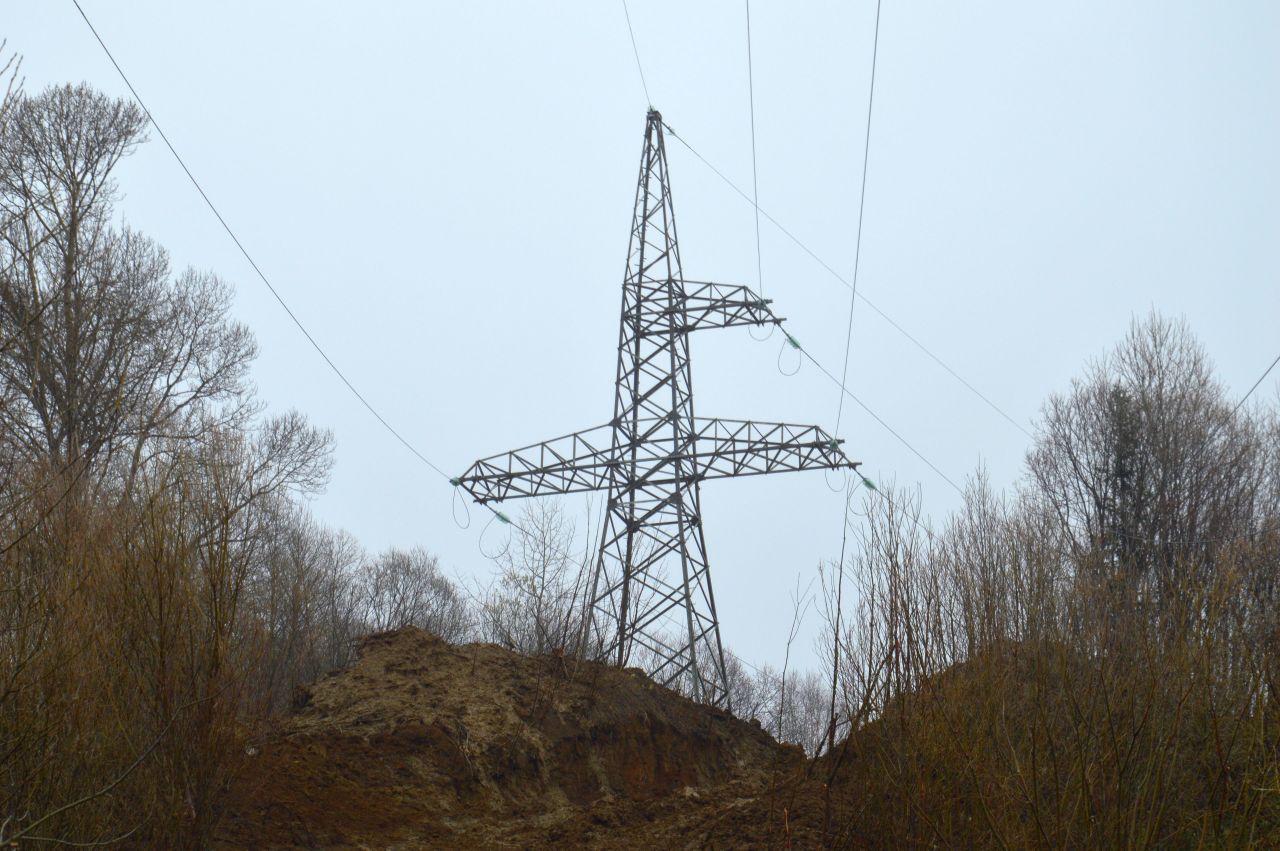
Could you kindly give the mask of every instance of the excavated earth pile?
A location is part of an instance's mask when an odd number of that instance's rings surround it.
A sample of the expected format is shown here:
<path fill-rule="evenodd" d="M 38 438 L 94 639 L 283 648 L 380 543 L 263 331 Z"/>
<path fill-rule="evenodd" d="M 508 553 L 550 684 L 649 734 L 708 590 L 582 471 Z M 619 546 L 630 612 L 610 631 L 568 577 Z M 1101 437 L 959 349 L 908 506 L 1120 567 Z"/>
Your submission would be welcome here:
<path fill-rule="evenodd" d="M 773 824 L 805 762 L 799 748 L 778 744 L 756 725 L 684 699 L 638 672 L 552 656 L 526 657 L 489 644 L 453 645 L 413 628 L 368 637 L 355 664 L 297 693 L 292 714 L 255 740 L 231 791 L 220 834 L 221 847 L 286 848 L 381 848 L 736 847 L 788 832 L 786 824 Z"/>

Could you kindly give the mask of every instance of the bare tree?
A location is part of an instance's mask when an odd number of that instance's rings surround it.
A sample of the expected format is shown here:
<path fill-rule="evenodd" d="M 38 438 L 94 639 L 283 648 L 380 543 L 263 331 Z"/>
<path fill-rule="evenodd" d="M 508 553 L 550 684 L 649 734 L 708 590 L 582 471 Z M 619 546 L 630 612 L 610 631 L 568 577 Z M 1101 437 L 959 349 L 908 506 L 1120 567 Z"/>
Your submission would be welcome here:
<path fill-rule="evenodd" d="M 524 531 L 514 536 L 510 545 L 496 559 L 500 572 L 495 582 L 480 594 L 479 629 L 483 639 L 529 654 L 557 651 L 574 654 L 583 632 L 584 603 L 586 575 L 583 567 L 589 560 L 578 561 L 573 555 L 575 547 L 575 527 L 557 502 L 538 501 L 522 514 L 520 525 Z"/>
<path fill-rule="evenodd" d="M 1153 315 L 1134 321 L 1125 340 L 1108 357 L 1092 365 L 1083 379 L 1074 381 L 1070 394 L 1050 396 L 1028 465 L 1036 493 L 1070 533 L 1079 566 L 1147 585 L 1149 599 L 1161 599 L 1184 578 L 1174 574 L 1175 566 L 1196 563 L 1198 571 L 1211 571 L 1220 545 L 1256 532 L 1260 520 L 1276 508 L 1266 505 L 1264 440 L 1254 419 L 1230 405 L 1202 349 L 1184 323 Z"/>
<path fill-rule="evenodd" d="M 246 628 L 266 630 L 262 662 L 255 667 L 254 695 L 261 705 L 276 711 L 286 706 L 295 688 L 351 661 L 356 640 L 366 630 L 357 569 L 366 560 L 363 551 L 349 534 L 324 528 L 295 502 L 281 501 L 270 513 L 261 533 L 264 543 L 262 556 L 250 567 Z"/>
<path fill-rule="evenodd" d="M 357 598 L 360 605 L 359 616 L 368 630 L 378 632 L 412 625 L 430 631 L 449 641 L 458 641 L 464 638 L 470 629 L 470 618 L 465 599 L 455 584 L 440 571 L 438 558 L 419 546 L 409 550 L 389 549 L 360 569 L 357 581 Z"/>
<path fill-rule="evenodd" d="M 7 39 L 0 39 L 0 80 L 3 86 L 3 91 L 0 95 L 0 136 L 4 133 L 7 126 L 12 104 L 21 90 L 22 82 L 18 76 L 21 68 L 21 57 L 15 54 L 5 55 L 7 46 Z"/>
<path fill-rule="evenodd" d="M 257 348 L 247 328 L 229 319 L 230 289 L 213 275 L 192 271 L 172 275 L 166 251 L 141 234 L 113 224 L 115 192 L 113 168 L 142 141 L 147 118 L 135 105 L 103 96 L 84 86 L 63 86 L 15 99 L 0 137 L 0 338 L 10 342 L 0 350 L 0 385 L 6 393 L 0 423 L 26 453 L 61 466 L 83 460 L 104 469 L 115 461 L 124 480 L 132 481 L 157 444 L 215 428 L 243 425 L 253 409 L 245 372 Z"/>
<path fill-rule="evenodd" d="M 774 725 L 767 723 L 769 719 L 770 691 L 765 687 L 768 677 L 764 676 L 764 669 L 758 669 L 753 673 L 739 656 L 728 647 L 724 648 L 727 691 L 733 714 L 742 720 L 753 720 L 772 730 Z"/>
<path fill-rule="evenodd" d="M 1025 480 L 1011 497 L 994 494 L 981 471 L 970 482 L 962 509 L 937 534 L 922 523 L 917 498 L 890 490 L 867 500 L 856 569 L 857 611 L 844 632 L 840 676 L 850 731 L 829 765 L 824 823 L 834 837 L 889 837 L 903 845 L 1035 847 L 1178 846 L 1211 834 L 1226 846 L 1274 845 L 1280 829 L 1274 815 L 1276 732 L 1271 717 L 1277 694 L 1275 580 L 1280 544 L 1280 515 L 1275 497 L 1276 413 L 1231 404 L 1184 326 L 1153 317 L 1135 323 L 1127 340 L 1064 395 L 1050 399 Z"/>
<path fill-rule="evenodd" d="M 246 374 L 256 347 L 246 328 L 229 320 L 230 289 L 211 274 L 171 273 L 165 250 L 137 232 L 115 225 L 113 168 L 141 142 L 146 118 L 136 107 L 80 87 L 52 88 L 35 97 L 14 96 L 13 75 L 0 111 L 0 535 L 0 837 L 80 846 L 127 840 L 141 847 L 202 847 L 208 844 L 221 796 L 248 729 L 295 682 L 345 660 L 357 623 L 350 568 L 360 554 L 350 538 L 321 529 L 306 518 L 297 501 L 325 486 L 331 461 L 331 437 L 295 412 L 259 420 Z"/>

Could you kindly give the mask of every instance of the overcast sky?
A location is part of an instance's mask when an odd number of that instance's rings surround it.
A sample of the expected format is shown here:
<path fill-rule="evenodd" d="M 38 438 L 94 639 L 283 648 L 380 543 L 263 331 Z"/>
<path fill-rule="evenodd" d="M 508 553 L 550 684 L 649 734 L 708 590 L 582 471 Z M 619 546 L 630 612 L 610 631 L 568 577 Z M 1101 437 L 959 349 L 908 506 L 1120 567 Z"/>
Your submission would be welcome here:
<path fill-rule="evenodd" d="M 621 285 L 646 105 L 621 3 L 81 2 L 166 133 L 291 307 L 360 390 L 431 461 L 456 475 L 477 458 L 604 422 L 611 418 Z M 882 12 L 859 290 L 1027 430 L 1043 402 L 1122 336 L 1135 313 L 1186 316 L 1232 394 L 1243 394 L 1280 350 L 1280 284 L 1280 4 L 1268 2 L 887 2 Z M 328 370 L 242 259 L 156 136 L 119 169 L 124 219 L 170 249 L 175 265 L 211 269 L 237 286 L 236 315 L 255 331 L 262 349 L 254 378 L 272 410 L 299 409 L 335 434 L 337 464 L 329 491 L 312 506 L 323 522 L 350 530 L 370 549 L 424 544 L 462 579 L 486 581 L 493 568 L 479 552 L 481 521 L 462 531 L 451 518 L 452 489 L 390 437 Z M 760 205 L 846 278 L 852 276 L 875 4 L 756 1 L 752 13 Z M 787 592 L 839 552 L 843 502 L 818 472 L 715 482 L 704 486 L 705 529 L 725 643 L 753 662 L 781 663 L 789 620 Z M 749 192 L 751 155 L 744 3 L 631 1 L 631 17 L 653 104 L 698 151 Z M 1014 487 L 1029 440 L 861 303 L 856 306 L 849 388 L 955 482 L 985 464 L 997 488 Z M 741 328 L 696 336 L 692 348 L 698 414 L 834 426 L 839 390 L 808 363 L 792 378 L 779 374 L 780 336 L 760 344 Z M 668 164 L 687 277 L 757 285 L 752 208 L 672 139 Z M 0 34 L 22 57 L 27 91 L 80 80 L 119 96 L 127 91 L 70 1 L 5 2 Z M 849 289 L 766 221 L 762 235 L 763 291 L 804 347 L 837 372 L 844 352 Z M 959 503 L 956 492 L 855 404 L 846 408 L 839 434 L 870 478 L 917 488 L 935 521 Z M 500 547 L 502 531 L 490 529 L 484 547 Z M 582 499 L 564 505 L 584 524 Z M 1275 399 L 1276 373 L 1258 393 Z"/>

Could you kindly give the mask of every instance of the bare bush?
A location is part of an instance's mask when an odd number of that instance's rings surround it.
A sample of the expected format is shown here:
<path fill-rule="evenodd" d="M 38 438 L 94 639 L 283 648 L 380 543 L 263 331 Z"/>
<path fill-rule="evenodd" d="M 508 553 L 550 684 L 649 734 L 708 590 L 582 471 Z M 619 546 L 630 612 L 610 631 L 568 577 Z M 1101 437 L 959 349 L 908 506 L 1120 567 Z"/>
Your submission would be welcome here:
<path fill-rule="evenodd" d="M 250 580 L 281 499 L 322 479 L 329 460 L 324 435 L 287 418 L 265 425 L 258 435 L 213 430 L 202 443 L 178 442 L 145 469 L 130 500 L 106 504 L 80 496 L 48 502 L 39 488 L 23 510 L 41 519 L 0 556 L 6 594 L 3 599 L 17 629 L 0 633 L 0 681 L 8 684 L 0 698 L 0 740 L 8 744 L 0 759 L 6 839 L 37 838 L 71 844 L 126 837 L 144 847 L 188 847 L 206 844 L 217 818 L 219 798 L 242 750 L 258 666 L 269 654 L 249 601 Z M 22 526 L 29 518 L 17 515 L 4 524 Z"/>

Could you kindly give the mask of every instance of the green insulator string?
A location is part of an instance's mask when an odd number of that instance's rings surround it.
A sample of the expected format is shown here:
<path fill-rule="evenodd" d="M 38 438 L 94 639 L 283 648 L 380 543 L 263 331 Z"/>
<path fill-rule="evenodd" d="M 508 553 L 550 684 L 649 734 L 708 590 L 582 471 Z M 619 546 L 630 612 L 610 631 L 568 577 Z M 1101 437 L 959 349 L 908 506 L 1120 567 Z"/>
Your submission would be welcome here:
<path fill-rule="evenodd" d="M 777 361 L 777 368 L 780 374 L 789 377 L 797 374 L 801 367 L 803 361 L 801 356 L 797 356 L 796 367 L 789 371 L 783 368 L 782 363 L 783 355 L 787 349 L 788 345 L 794 350 L 803 354 L 803 350 L 798 341 L 789 332 L 783 331 L 785 339 L 779 350 Z"/>

